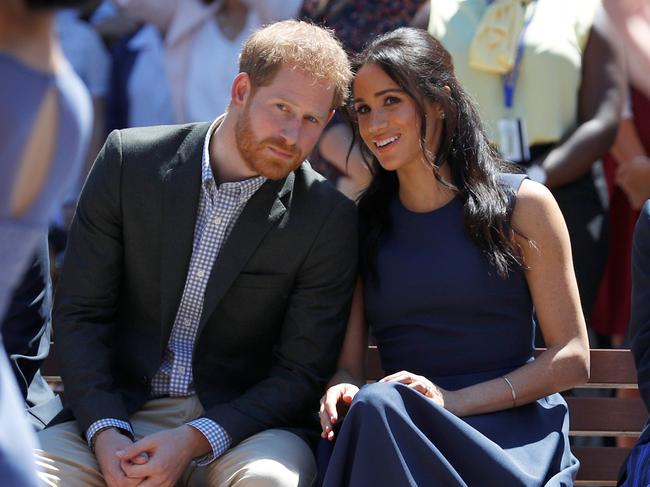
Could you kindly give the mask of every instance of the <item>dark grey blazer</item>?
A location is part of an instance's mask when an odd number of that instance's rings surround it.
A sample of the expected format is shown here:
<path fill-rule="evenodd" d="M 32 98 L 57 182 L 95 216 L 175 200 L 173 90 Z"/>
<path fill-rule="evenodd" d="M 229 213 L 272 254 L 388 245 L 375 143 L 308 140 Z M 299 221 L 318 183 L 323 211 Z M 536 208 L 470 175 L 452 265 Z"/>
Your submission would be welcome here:
<path fill-rule="evenodd" d="M 306 163 L 282 181 L 267 181 L 248 202 L 214 264 L 207 288 L 193 360 L 194 387 L 208 417 L 224 427 L 233 438 L 233 445 L 264 428 L 285 427 L 299 432 L 315 423 L 318 400 L 335 365 L 344 333 L 356 273 L 357 253 L 356 208 Z M 65 262 L 55 298 L 53 321 L 67 402 L 82 431 L 101 418 L 126 419 L 148 399 L 148 383 L 160 365 L 184 287 L 191 254 L 200 187 L 202 150 L 209 123 L 132 129 L 112 132 L 98 157 L 83 190 L 71 230 Z M 55 419 L 55 423 L 72 417 L 69 413 Z"/>

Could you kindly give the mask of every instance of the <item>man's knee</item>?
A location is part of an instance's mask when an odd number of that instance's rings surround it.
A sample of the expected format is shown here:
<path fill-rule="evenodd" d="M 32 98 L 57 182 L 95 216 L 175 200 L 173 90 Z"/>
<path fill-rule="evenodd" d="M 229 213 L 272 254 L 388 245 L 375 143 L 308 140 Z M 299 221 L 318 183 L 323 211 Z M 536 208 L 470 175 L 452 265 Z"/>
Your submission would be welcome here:
<path fill-rule="evenodd" d="M 92 455 L 88 446 L 79 433 L 76 422 L 71 421 L 46 428 L 37 433 L 38 441 L 40 445 L 40 449 L 44 452 L 50 452 L 54 454 L 61 454 L 64 450 L 73 449 L 79 451 L 87 450 L 88 454 Z"/>
<path fill-rule="evenodd" d="M 214 487 L 312 487 L 316 474 L 316 463 L 312 452 L 308 445 L 298 436 L 283 430 L 267 430 L 252 436 L 232 449 L 207 469 L 210 480 L 202 485 L 208 484 Z"/>
<path fill-rule="evenodd" d="M 304 482 L 304 476 L 309 473 L 302 472 L 276 460 L 268 459 L 259 459 L 248 464 L 243 468 L 237 480 L 231 484 L 234 487 L 295 487 L 310 486 L 312 482 Z M 303 481 L 301 483 L 301 476 L 303 477 Z"/>
<path fill-rule="evenodd" d="M 34 452 L 39 477 L 45 485 L 64 486 L 105 486 L 94 455 L 79 433 L 78 428 L 75 422 L 68 422 L 45 429 L 39 432 L 37 436 L 41 447 Z"/>

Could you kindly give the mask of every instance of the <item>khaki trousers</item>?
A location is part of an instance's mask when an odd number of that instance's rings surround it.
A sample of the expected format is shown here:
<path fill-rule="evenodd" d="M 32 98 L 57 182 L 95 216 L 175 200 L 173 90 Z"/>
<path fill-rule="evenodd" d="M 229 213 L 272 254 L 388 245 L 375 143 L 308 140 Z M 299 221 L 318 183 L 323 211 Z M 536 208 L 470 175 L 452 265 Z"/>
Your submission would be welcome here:
<path fill-rule="evenodd" d="M 301 438 L 289 432 L 277 429 L 270 429 L 254 435 L 229 450 L 218 459 L 206 466 L 198 467 L 190 464 L 176 486 L 207 487 L 308 487 L 312 485 L 316 476 L 316 465 L 311 449 Z M 81 436 L 76 421 L 71 421 L 47 428 L 37 434 L 42 448 L 36 451 L 36 462 L 43 485 L 67 487 L 102 487 L 106 486 L 93 453 Z M 204 411 L 195 395 L 187 398 L 164 398 L 151 400 L 144 405 L 143 409 L 130 417 L 136 440 L 164 429 L 175 428 L 200 416 Z"/>

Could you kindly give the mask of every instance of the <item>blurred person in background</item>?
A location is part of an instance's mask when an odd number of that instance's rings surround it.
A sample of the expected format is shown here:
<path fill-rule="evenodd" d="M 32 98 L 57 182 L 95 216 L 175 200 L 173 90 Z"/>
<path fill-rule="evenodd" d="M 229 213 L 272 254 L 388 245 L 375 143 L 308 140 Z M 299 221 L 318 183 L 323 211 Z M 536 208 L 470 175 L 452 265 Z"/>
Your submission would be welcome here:
<path fill-rule="evenodd" d="M 644 93 L 646 97 L 650 97 L 650 78 L 648 74 L 650 70 L 650 0 L 602 0 L 605 9 L 625 44 L 626 52 L 630 59 L 629 68 L 631 80 L 635 86 Z"/>
<path fill-rule="evenodd" d="M 152 24 L 130 16 L 128 8 L 121 8 L 110 0 L 99 2 L 95 0 L 96 6 L 92 12 L 87 12 L 91 25 L 100 34 L 110 53 L 110 72 L 108 76 L 108 89 L 105 115 L 105 133 L 123 128 L 174 124 L 175 118 L 172 107 L 170 88 L 165 66 L 165 53 L 163 36 L 159 28 Z"/>
<path fill-rule="evenodd" d="M 620 124 L 615 143 L 603 160 L 604 169 L 609 197 L 609 231 L 607 265 L 599 289 L 598 297 L 592 312 L 590 323 L 594 331 L 601 335 L 602 342 L 617 347 L 623 346 L 630 315 L 632 272 L 631 254 L 634 228 L 639 216 L 639 209 L 650 196 L 650 105 L 650 99 L 634 86 L 630 84 L 626 106 Z"/>
<path fill-rule="evenodd" d="M 238 56 L 244 40 L 256 29 L 271 22 L 296 17 L 303 0 L 114 0 L 123 12 L 135 19 L 153 24 L 162 33 L 165 71 L 170 92 L 174 122 L 182 123 L 210 120 L 217 113 L 223 112 L 230 100 L 231 81 L 238 74 Z"/>
<path fill-rule="evenodd" d="M 639 391 L 648 410 L 650 410 L 650 263 L 650 200 L 647 200 L 641 209 L 639 218 L 635 228 L 633 240 L 632 274 L 633 278 L 631 308 L 631 318 L 629 328 L 629 334 L 637 371 Z M 625 463 L 622 467 L 618 485 L 622 487 L 647 487 L 650 483 L 650 425 L 646 424 L 637 443 L 631 451 Z"/>
<path fill-rule="evenodd" d="M 74 1 L 8 0 L 0 3 L 0 153 L 0 291 L 0 319 L 5 317 L 11 296 L 27 269 L 37 247 L 46 236 L 49 220 L 70 187 L 86 153 L 92 122 L 91 106 L 87 91 L 64 57 L 55 34 L 55 8 L 79 4 Z M 25 417 L 24 408 L 3 348 L 0 344 L 0 477 L 5 485 L 37 486 L 32 456 L 36 442 Z"/>
<path fill-rule="evenodd" d="M 106 111 L 106 104 L 109 88 L 111 59 L 100 35 L 91 24 L 80 17 L 83 7 L 96 4 L 96 0 L 87 1 L 78 9 L 65 9 L 57 13 L 55 27 L 64 55 L 86 87 L 91 97 L 93 109 L 93 126 L 90 142 L 84 164 L 77 181 L 65 203 L 64 213 L 58 223 L 65 228 L 69 226 L 77 199 L 83 183 L 107 135 L 105 127 Z"/>
<path fill-rule="evenodd" d="M 639 209 L 650 196 L 650 99 L 636 86 L 638 83 L 630 79 L 626 92 L 626 101 L 615 143 L 609 152 L 603 159 L 603 167 L 607 185 L 609 204 L 608 211 L 609 223 L 607 264 L 598 291 L 597 298 L 590 317 L 590 324 L 597 337 L 597 343 L 602 347 L 626 348 L 630 346 L 629 336 L 626 334 L 631 313 L 633 232 L 639 216 Z M 618 397 L 638 397 L 638 390 L 627 389 L 616 391 Z M 633 447 L 635 438 L 617 438 L 617 447 Z M 626 49 L 628 73 L 631 56 Z"/>
<path fill-rule="evenodd" d="M 106 136 L 104 125 L 107 95 L 109 90 L 109 82 L 111 61 L 109 53 L 106 48 L 100 35 L 91 24 L 80 17 L 80 9 L 65 9 L 57 13 L 56 20 L 56 29 L 64 55 L 88 90 L 92 100 L 94 117 L 93 130 L 84 173 L 84 179 Z"/>
<path fill-rule="evenodd" d="M 584 315 L 589 316 L 594 304 L 607 256 L 607 225 L 605 203 L 597 188 L 593 168 L 614 143 L 621 111 L 623 79 L 621 61 L 604 15 L 597 16 L 599 0 L 430 0 L 428 30 L 446 46 L 452 54 L 457 75 L 470 94 L 477 101 L 488 136 L 504 158 L 518 164 L 527 171 L 530 177 L 550 188 L 563 213 L 571 238 L 573 259 Z"/>
<path fill-rule="evenodd" d="M 134 32 L 113 44 L 111 51 L 112 63 L 109 97 L 106 122 L 108 130 L 157 125 L 168 125 L 174 123 L 174 114 L 172 109 L 170 89 L 165 70 L 165 55 L 162 35 L 156 26 L 145 22 Z"/>
<path fill-rule="evenodd" d="M 62 408 L 60 397 L 56 396 L 39 370 L 50 352 L 50 345 L 52 330 L 51 321 L 52 287 L 48 237 L 44 234 L 38 245 L 32 261 L 20 282 L 15 288 L 11 297 L 3 320 L 0 325 L 6 351 L 8 356 L 32 425 L 37 430 L 42 429 Z"/>
<path fill-rule="evenodd" d="M 78 7 L 63 9 L 56 14 L 55 28 L 64 56 L 82 81 L 90 94 L 93 111 L 93 125 L 86 155 L 73 184 L 64 199 L 61 208 L 55 214 L 50 225 L 49 234 L 50 255 L 52 279 L 55 286 L 59 270 L 62 265 L 67 239 L 68 231 L 82 186 L 106 136 L 105 120 L 111 62 L 109 54 L 100 35 L 91 23 L 85 20 L 85 16 L 90 15 L 97 5 L 97 0 L 87 0 Z"/>

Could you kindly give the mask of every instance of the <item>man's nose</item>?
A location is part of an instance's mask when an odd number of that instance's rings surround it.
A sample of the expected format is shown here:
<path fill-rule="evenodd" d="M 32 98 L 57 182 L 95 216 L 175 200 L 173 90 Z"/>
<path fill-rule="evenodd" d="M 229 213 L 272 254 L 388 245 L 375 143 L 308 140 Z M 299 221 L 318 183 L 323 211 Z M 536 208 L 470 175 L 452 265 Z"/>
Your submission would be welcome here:
<path fill-rule="evenodd" d="M 295 145 L 299 139 L 300 135 L 301 127 L 300 121 L 297 117 L 293 117 L 285 123 L 282 129 L 281 135 L 287 145 Z"/>

